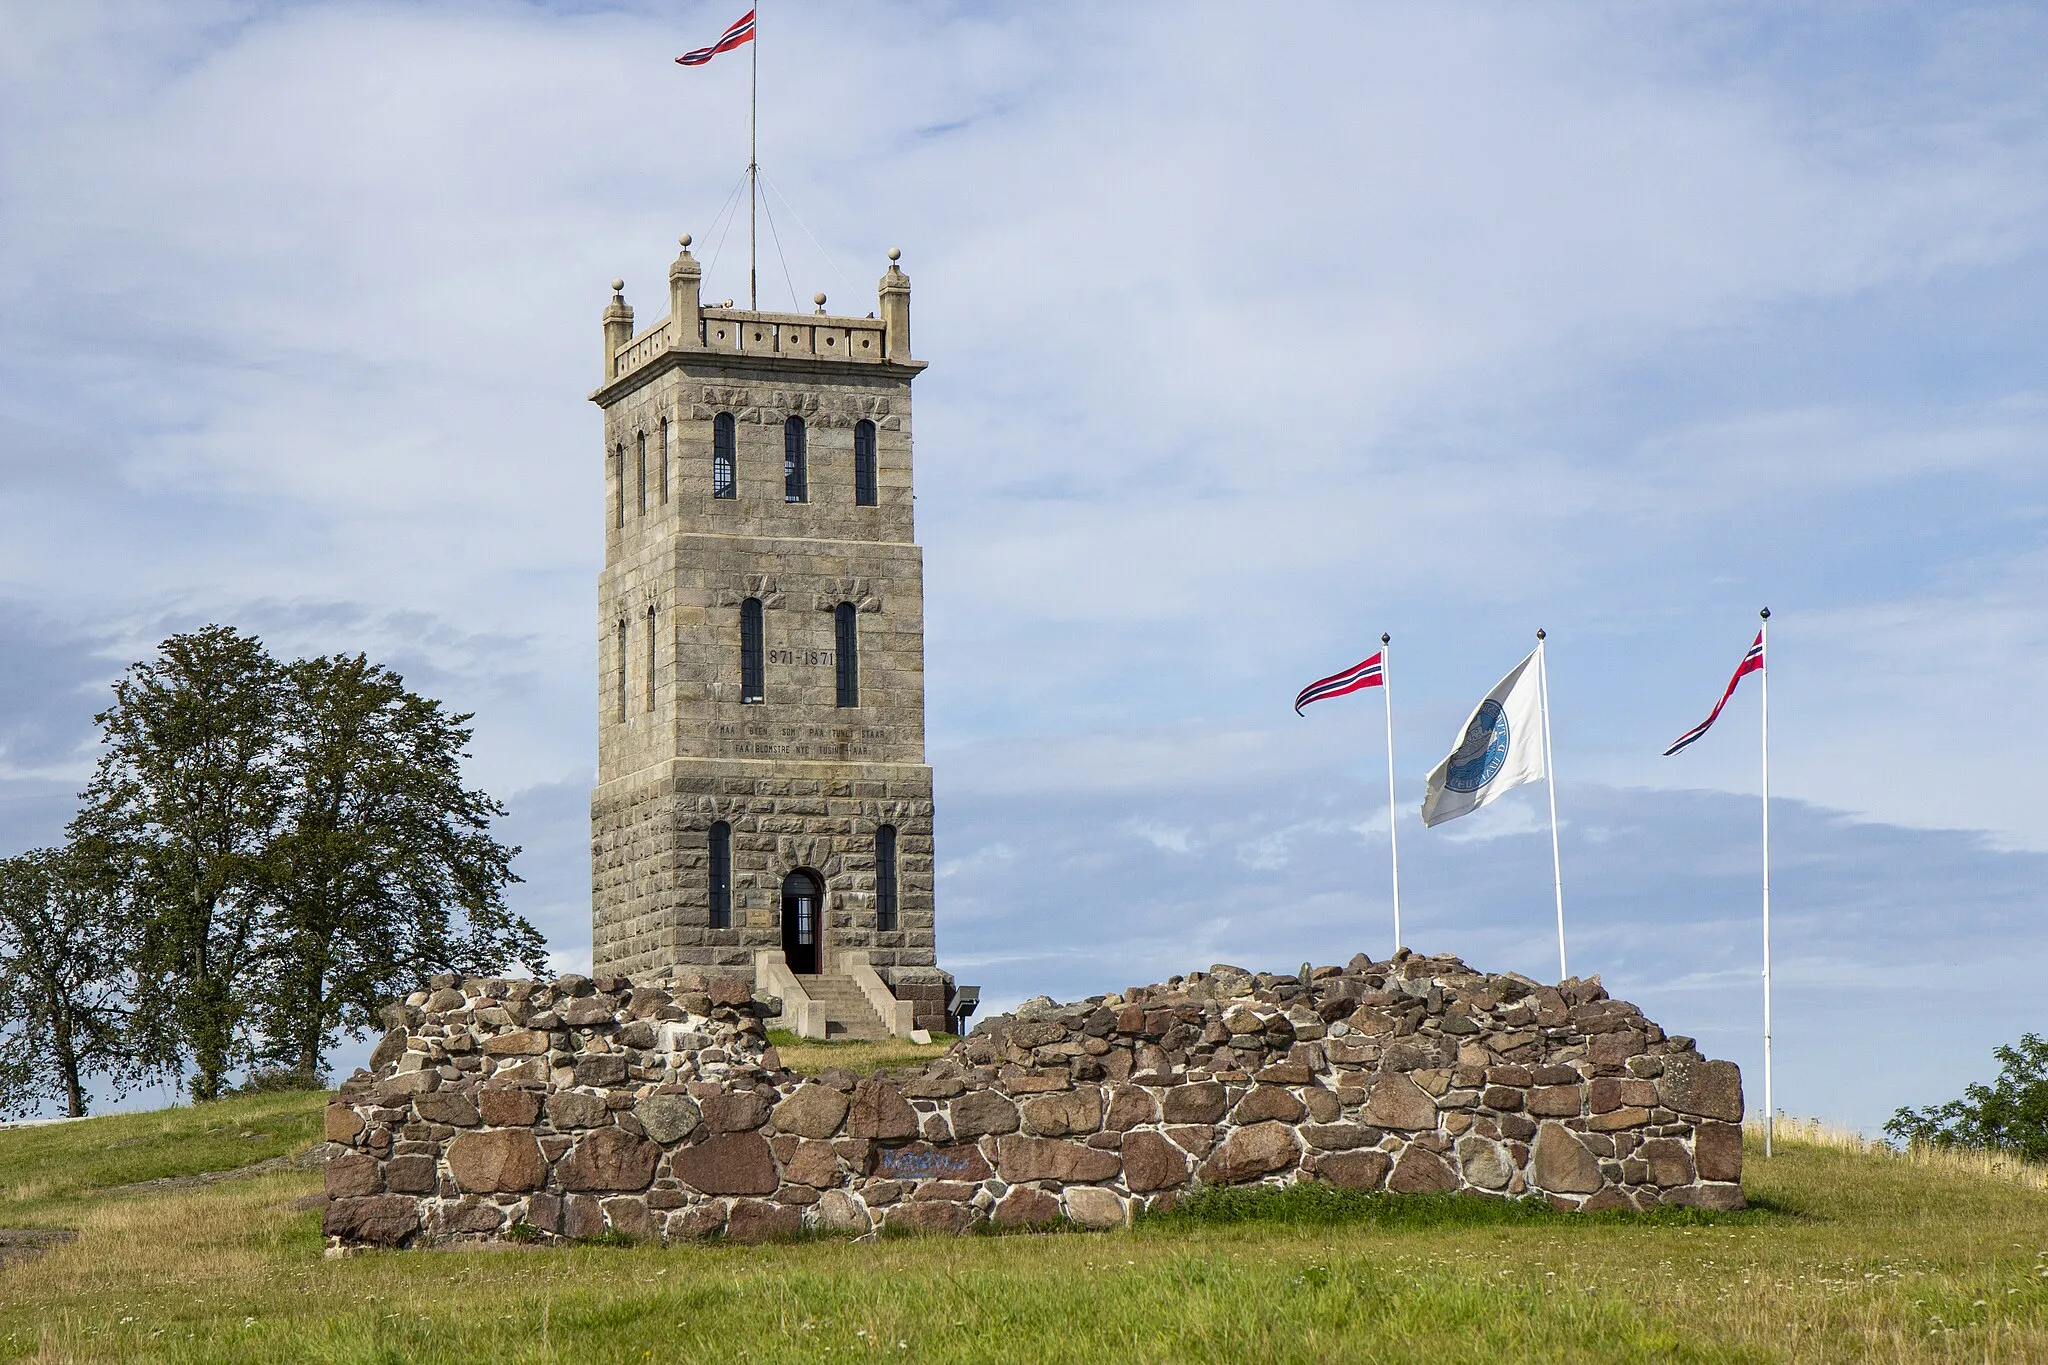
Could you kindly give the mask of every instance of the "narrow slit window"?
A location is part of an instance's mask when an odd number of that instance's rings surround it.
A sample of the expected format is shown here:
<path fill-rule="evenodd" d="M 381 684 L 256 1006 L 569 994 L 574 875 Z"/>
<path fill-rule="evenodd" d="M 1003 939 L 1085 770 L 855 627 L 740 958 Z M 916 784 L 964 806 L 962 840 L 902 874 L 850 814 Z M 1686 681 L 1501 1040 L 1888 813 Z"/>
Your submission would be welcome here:
<path fill-rule="evenodd" d="M 878 502 L 876 463 L 876 427 L 872 421 L 862 420 L 856 424 L 854 431 L 854 471 L 856 504 L 860 506 L 876 506 Z"/>
<path fill-rule="evenodd" d="M 855 707 L 859 705 L 859 680 L 857 610 L 851 602 L 841 602 L 835 609 L 836 706 Z"/>
<path fill-rule="evenodd" d="M 628 643 L 628 625 L 622 618 L 617 625 L 617 667 L 616 716 L 621 723 L 626 719 L 628 682 L 627 671 Z"/>
<path fill-rule="evenodd" d="M 637 477 L 637 511 L 640 516 L 645 516 L 648 508 L 648 471 L 645 432 L 636 433 Z"/>
<path fill-rule="evenodd" d="M 736 423 L 732 414 L 721 412 L 714 417 L 713 440 L 714 445 L 712 478 L 714 498 L 736 499 Z"/>
<path fill-rule="evenodd" d="M 708 845 L 709 877 L 709 927 L 716 929 L 730 928 L 732 923 L 732 850 L 731 827 L 726 821 L 718 821 L 710 828 Z"/>
<path fill-rule="evenodd" d="M 897 830 L 893 825 L 885 824 L 878 827 L 875 838 L 875 860 L 877 927 L 880 931 L 894 931 L 898 926 Z"/>
<path fill-rule="evenodd" d="M 659 435 L 658 496 L 661 505 L 666 506 L 669 501 L 670 469 L 670 422 L 668 416 L 663 416 L 660 423 Z"/>
<path fill-rule="evenodd" d="M 657 609 L 650 604 L 647 614 L 645 689 L 646 710 L 651 714 L 656 708 L 657 613 Z"/>
<path fill-rule="evenodd" d="M 759 598 L 748 598 L 742 603 L 740 616 L 741 656 L 741 701 L 747 703 L 761 703 L 765 700 L 763 633 L 763 604 Z"/>
<path fill-rule="evenodd" d="M 617 494 L 615 524 L 620 529 L 624 528 L 626 520 L 626 500 L 627 496 L 626 473 L 626 451 L 622 441 L 616 448 L 614 459 L 614 482 Z"/>
<path fill-rule="evenodd" d="M 800 503 L 807 501 L 807 457 L 805 425 L 801 417 L 791 416 L 785 421 L 785 502 Z"/>

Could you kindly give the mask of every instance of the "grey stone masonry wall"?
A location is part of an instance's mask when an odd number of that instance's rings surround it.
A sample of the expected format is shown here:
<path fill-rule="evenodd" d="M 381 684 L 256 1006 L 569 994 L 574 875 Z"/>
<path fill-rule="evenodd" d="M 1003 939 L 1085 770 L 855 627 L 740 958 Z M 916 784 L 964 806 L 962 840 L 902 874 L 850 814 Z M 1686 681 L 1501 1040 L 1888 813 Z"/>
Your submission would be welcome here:
<path fill-rule="evenodd" d="M 638 973 L 678 965 L 750 968 L 754 950 L 779 947 L 782 880 L 802 868 L 826 883 L 820 965 L 860 948 L 890 985 L 920 997 L 937 977 L 931 861 L 931 774 L 924 761 L 923 567 L 913 522 L 910 383 L 925 366 L 909 357 L 908 279 L 893 262 L 878 286 L 876 317 L 757 313 L 701 306 L 699 269 L 686 242 L 670 272 L 670 315 L 637 336 L 622 292 L 605 311 L 605 383 L 592 396 L 604 417 L 605 563 L 598 582 L 598 784 L 592 799 L 594 965 L 602 973 Z M 733 826 L 735 873 L 731 927 L 712 927 L 707 838 L 719 819 Z M 881 929 L 875 899 L 875 830 L 886 822 L 899 831 L 898 927 Z M 741 614 L 749 598 L 762 604 L 765 686 L 760 699 L 742 697 Z M 837 610 L 853 608 L 858 697 L 840 705 Z M 875 504 L 856 501 L 855 438 L 861 422 L 875 429 Z M 733 497 L 714 497 L 715 428 L 728 415 L 735 431 Z M 807 475 L 800 500 L 791 500 L 785 476 L 785 423 L 803 422 Z"/>
<path fill-rule="evenodd" d="M 1735 1065 L 1708 1059 L 1587 979 L 1551 985 L 1408 954 L 1314 969 L 1306 980 L 1225 966 L 1063 1006 L 1042 998 L 982 1024 L 937 1062 L 860 1079 L 842 1070 L 804 1079 L 783 1068 L 761 1022 L 775 1010 L 742 975 L 514 982 L 440 978 L 391 1012 L 392 1031 L 329 1108 L 326 1231 L 336 1248 L 491 1239 L 516 1226 L 550 1241 L 616 1232 L 645 1239 L 770 1238 L 810 1228 L 860 1235 L 879 1227 L 956 1234 L 982 1224 L 1116 1226 L 1203 1187 L 1316 1180 L 1353 1190 L 1543 1198 L 1561 1209 L 1740 1208 L 1742 1089 Z"/>

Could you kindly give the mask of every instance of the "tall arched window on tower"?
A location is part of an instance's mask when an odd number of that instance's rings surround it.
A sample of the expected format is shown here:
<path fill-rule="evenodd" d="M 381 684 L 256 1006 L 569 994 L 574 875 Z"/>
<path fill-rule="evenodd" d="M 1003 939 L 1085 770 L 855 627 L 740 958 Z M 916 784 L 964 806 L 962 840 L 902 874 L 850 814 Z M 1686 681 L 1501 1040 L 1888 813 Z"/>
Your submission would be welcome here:
<path fill-rule="evenodd" d="M 840 707 L 855 707 L 859 705 L 859 673 L 857 620 L 856 607 L 851 602 L 841 602 L 835 609 L 836 691 L 836 705 Z"/>
<path fill-rule="evenodd" d="M 666 414 L 661 418 L 659 437 L 658 495 L 660 504 L 666 506 L 669 500 L 670 470 L 670 420 Z"/>
<path fill-rule="evenodd" d="M 622 722 L 627 718 L 627 684 L 628 630 L 627 621 L 622 617 L 617 624 L 617 640 L 616 659 L 617 665 L 616 718 Z"/>
<path fill-rule="evenodd" d="M 759 703 L 764 701 L 765 692 L 763 605 L 760 599 L 749 597 L 742 602 L 740 615 L 741 655 L 741 702 L 746 703 Z"/>
<path fill-rule="evenodd" d="M 724 820 L 711 825 L 708 844 L 709 878 L 709 927 L 716 929 L 730 928 L 732 921 L 732 857 L 731 826 Z"/>
<path fill-rule="evenodd" d="M 805 425 L 802 418 L 793 415 L 785 421 L 785 502 L 800 503 L 807 501 L 807 457 Z"/>
<path fill-rule="evenodd" d="M 734 415 L 728 412 L 715 414 L 713 430 L 713 463 L 712 478 L 714 498 L 736 499 L 736 429 Z"/>
<path fill-rule="evenodd" d="M 657 608 L 650 604 L 647 611 L 645 690 L 646 709 L 651 714 L 656 708 L 657 621 Z"/>
<path fill-rule="evenodd" d="M 645 516 L 648 506 L 648 471 L 645 432 L 636 432 L 637 511 L 640 516 Z"/>
<path fill-rule="evenodd" d="M 860 506 L 875 506 L 878 502 L 876 466 L 876 428 L 873 422 L 863 419 L 854 427 L 854 468 L 856 504 Z"/>
<path fill-rule="evenodd" d="M 894 931 L 898 925 L 897 829 L 892 825 L 884 824 L 877 828 L 875 842 L 875 861 L 877 929 L 883 931 Z"/>
<path fill-rule="evenodd" d="M 626 453 L 624 443 L 620 442 L 617 446 L 614 457 L 614 483 L 617 495 L 616 516 L 616 525 L 620 530 L 625 527 L 627 490 L 626 477 Z"/>

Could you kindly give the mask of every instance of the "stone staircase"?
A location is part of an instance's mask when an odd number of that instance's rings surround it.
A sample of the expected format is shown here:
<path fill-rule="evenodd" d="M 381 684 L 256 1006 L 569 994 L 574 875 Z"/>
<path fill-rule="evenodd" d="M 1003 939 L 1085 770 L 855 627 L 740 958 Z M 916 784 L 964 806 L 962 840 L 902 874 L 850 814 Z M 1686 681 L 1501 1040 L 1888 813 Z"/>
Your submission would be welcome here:
<path fill-rule="evenodd" d="M 872 1006 L 859 986 L 850 977 L 834 975 L 798 975 L 796 979 L 810 999 L 823 1007 L 826 1018 L 826 1038 L 833 1041 L 868 1040 L 886 1040 L 890 1035 L 885 1022 Z"/>

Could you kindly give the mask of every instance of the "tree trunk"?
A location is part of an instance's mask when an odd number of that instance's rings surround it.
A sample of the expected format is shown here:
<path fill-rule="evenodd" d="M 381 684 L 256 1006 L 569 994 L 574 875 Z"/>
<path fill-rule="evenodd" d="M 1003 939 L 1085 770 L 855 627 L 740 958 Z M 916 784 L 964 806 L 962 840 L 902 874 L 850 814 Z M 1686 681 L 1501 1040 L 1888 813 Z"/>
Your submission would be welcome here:
<path fill-rule="evenodd" d="M 309 984 L 300 1032 L 298 1070 L 308 1078 L 318 1076 L 322 1059 L 321 1040 L 324 1033 L 324 974 L 314 973 Z"/>
<path fill-rule="evenodd" d="M 66 1102 L 66 1116 L 75 1118 L 83 1116 L 86 1111 L 84 1095 L 80 1082 L 80 1070 L 73 1037 L 72 1022 L 69 1012 L 58 999 L 53 986 L 50 996 L 53 1050 L 64 1085 Z"/>

